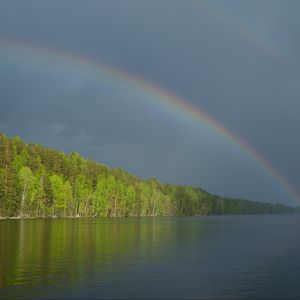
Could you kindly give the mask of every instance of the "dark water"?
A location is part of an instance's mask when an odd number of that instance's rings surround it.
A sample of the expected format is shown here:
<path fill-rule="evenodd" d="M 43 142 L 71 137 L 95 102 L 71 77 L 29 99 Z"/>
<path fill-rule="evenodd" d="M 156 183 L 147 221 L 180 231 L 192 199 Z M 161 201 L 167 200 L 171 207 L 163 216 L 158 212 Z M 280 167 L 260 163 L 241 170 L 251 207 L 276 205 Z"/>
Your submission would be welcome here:
<path fill-rule="evenodd" d="M 261 215 L 257 216 L 183 217 L 108 219 L 103 220 L 91 219 L 21 220 L 0 220 L 0 299 L 26 298 L 31 299 L 58 298 L 62 299 L 91 298 L 155 298 L 263 299 L 300 299 L 300 215 Z"/>

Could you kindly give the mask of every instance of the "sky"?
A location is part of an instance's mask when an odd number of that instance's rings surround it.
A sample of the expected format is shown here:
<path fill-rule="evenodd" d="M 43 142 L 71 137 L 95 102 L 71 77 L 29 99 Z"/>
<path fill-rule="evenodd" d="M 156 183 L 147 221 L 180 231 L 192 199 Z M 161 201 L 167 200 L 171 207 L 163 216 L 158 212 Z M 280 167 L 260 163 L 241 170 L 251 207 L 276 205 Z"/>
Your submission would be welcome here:
<path fill-rule="evenodd" d="M 259 154 L 300 195 L 300 166 L 298 156 L 300 152 L 299 128 L 300 94 L 300 38 L 298 34 L 300 1 L 177 1 L 173 0 L 151 1 L 136 0 L 82 1 L 72 0 L 32 1 L 0 0 L 0 130 L 9 136 L 20 135 L 25 141 L 39 143 L 67 152 L 77 151 L 87 158 L 94 159 L 111 167 L 120 167 L 142 178 L 155 177 L 167 183 L 198 186 L 216 194 L 259 201 L 293 204 L 297 197 L 289 195 L 286 188 L 261 164 L 235 145 L 223 135 L 200 120 L 165 105 L 146 88 L 137 82 L 130 84 L 121 78 L 116 78 L 96 68 L 101 64 L 130 75 L 182 99 L 195 110 L 203 110 Z M 88 68 L 84 61 L 95 67 Z M 80 57 L 69 61 L 68 57 Z"/>

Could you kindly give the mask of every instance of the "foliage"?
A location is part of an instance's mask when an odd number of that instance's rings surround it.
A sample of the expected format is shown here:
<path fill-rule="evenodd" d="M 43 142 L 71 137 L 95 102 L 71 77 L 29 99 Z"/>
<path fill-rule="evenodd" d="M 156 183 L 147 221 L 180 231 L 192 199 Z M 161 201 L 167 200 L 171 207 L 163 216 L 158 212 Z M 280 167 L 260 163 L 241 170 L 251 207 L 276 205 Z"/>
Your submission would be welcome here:
<path fill-rule="evenodd" d="M 0 217 L 60 217 L 64 216 L 105 217 L 138 216 L 189 215 L 234 214 L 272 213 L 293 212 L 299 210 L 279 204 L 275 205 L 245 200 L 226 198 L 210 194 L 202 189 L 188 186 L 175 186 L 168 184 L 163 184 L 154 178 L 142 180 L 120 169 L 111 169 L 104 165 L 83 158 L 77 153 L 66 154 L 35 144 L 26 144 L 18 137 L 11 139 L 0 133 Z"/>

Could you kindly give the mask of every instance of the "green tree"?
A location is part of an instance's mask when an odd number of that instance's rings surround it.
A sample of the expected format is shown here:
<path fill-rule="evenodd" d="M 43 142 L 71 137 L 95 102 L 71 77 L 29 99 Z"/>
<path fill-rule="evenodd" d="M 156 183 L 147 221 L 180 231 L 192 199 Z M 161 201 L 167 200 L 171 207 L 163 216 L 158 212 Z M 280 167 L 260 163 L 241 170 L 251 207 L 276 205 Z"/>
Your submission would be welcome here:
<path fill-rule="evenodd" d="M 93 216 L 98 217 L 176 215 L 200 215 L 223 214 L 297 212 L 300 210 L 281 205 L 275 205 L 244 200 L 219 197 L 199 188 L 163 184 L 154 178 L 142 180 L 119 168 L 111 169 L 104 165 L 83 158 L 77 153 L 65 154 L 56 150 L 46 148 L 37 144 L 26 144 L 18 137 L 11 139 L 0 133 L 0 216 L 10 217 L 15 216 L 28 217 L 33 216 L 37 217 L 62 216 Z"/>
<path fill-rule="evenodd" d="M 54 200 L 54 215 L 64 215 L 67 205 L 67 195 L 63 178 L 61 176 L 57 175 L 51 175 L 50 180 L 52 188 Z"/>
<path fill-rule="evenodd" d="M 22 167 L 19 172 L 18 175 L 21 188 L 21 200 L 19 216 L 22 217 L 24 216 L 24 211 L 27 205 L 31 198 L 33 191 L 35 179 L 31 171 L 28 167 Z"/>
<path fill-rule="evenodd" d="M 94 216 L 102 217 L 106 217 L 108 214 L 108 207 L 109 209 L 108 199 L 107 180 L 105 176 L 99 176 L 97 182 L 97 184 L 94 197 L 94 206 L 93 210 Z"/>

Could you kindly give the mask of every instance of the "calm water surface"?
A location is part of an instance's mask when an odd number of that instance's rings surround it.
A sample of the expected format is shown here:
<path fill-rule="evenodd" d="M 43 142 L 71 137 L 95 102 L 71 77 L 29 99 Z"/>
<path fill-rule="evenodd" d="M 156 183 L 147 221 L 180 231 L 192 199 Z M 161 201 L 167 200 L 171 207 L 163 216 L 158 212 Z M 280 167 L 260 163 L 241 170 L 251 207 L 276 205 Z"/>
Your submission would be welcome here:
<path fill-rule="evenodd" d="M 259 299 L 300 299 L 300 215 L 260 215 L 254 216 L 184 217 L 97 219 L 14 220 L 0 220 L 0 299 L 29 298 L 27 299 L 47 299 L 52 298 L 69 299 L 84 298 L 160 298 Z"/>

